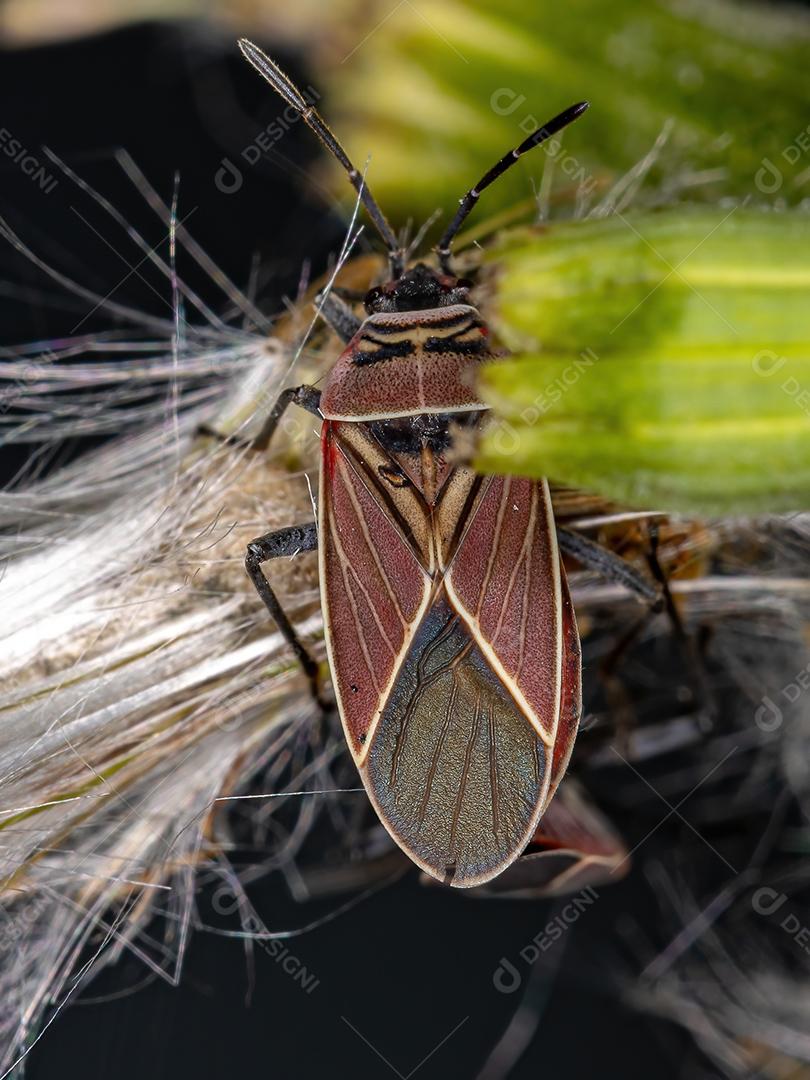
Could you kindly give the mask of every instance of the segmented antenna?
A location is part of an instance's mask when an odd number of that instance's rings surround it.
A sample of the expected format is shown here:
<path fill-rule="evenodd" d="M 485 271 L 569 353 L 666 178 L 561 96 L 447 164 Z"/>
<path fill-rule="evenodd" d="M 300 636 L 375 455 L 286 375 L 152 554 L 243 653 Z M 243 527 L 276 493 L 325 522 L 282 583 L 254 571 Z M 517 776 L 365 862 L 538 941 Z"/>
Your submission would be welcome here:
<path fill-rule="evenodd" d="M 552 119 L 525 139 L 521 144 L 505 155 L 485 173 L 481 180 L 464 195 L 454 217 L 435 249 L 443 272 L 451 273 L 450 258 L 452 243 L 462 224 L 476 204 L 481 192 L 490 185 L 513 165 L 524 153 L 541 144 L 575 120 L 589 107 L 589 103 L 585 101 L 573 105 Z"/>
<path fill-rule="evenodd" d="M 400 277 L 404 268 L 404 255 L 393 229 L 366 185 L 363 175 L 355 168 L 338 140 L 314 107 L 307 102 L 297 87 L 263 51 L 247 39 L 237 41 L 242 54 L 284 100 L 296 110 L 307 125 L 344 168 L 387 248 L 392 279 Z"/>

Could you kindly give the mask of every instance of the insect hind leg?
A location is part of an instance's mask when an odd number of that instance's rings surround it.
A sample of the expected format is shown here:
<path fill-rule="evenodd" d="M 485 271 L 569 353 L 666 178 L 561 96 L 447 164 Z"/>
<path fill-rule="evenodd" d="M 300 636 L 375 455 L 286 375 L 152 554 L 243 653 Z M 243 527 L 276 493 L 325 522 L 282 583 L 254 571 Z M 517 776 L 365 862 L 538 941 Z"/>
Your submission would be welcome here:
<path fill-rule="evenodd" d="M 319 665 L 302 641 L 262 570 L 262 564 L 275 558 L 292 557 L 299 553 L 316 550 L 318 544 L 316 523 L 312 522 L 303 525 L 284 528 L 270 532 L 254 539 L 248 544 L 245 557 L 245 568 L 258 593 L 283 636 L 292 649 L 309 681 L 313 696 L 324 712 L 332 711 L 332 703 L 323 696 L 319 671 Z"/>
<path fill-rule="evenodd" d="M 564 528 L 557 528 L 558 546 L 565 553 L 571 556 L 588 568 L 598 573 L 607 580 L 623 585 L 648 604 L 654 614 L 664 610 L 665 602 L 661 584 L 652 582 L 621 557 L 599 544 L 577 533 Z"/>
<path fill-rule="evenodd" d="M 689 663 L 694 682 L 692 692 L 696 705 L 702 706 L 710 719 L 715 718 L 717 710 L 715 699 L 710 687 L 708 674 L 701 647 L 694 635 L 689 633 L 674 601 L 666 574 L 660 563 L 658 555 L 660 538 L 658 521 L 653 520 L 648 523 L 649 547 L 647 561 L 653 575 L 660 586 L 662 608 L 666 613 L 673 629 L 673 633 Z"/>
<path fill-rule="evenodd" d="M 614 678 L 620 660 L 640 636 L 654 615 L 665 613 L 672 627 L 673 635 L 686 657 L 693 680 L 692 695 L 698 708 L 703 708 L 711 718 L 716 711 L 703 660 L 692 636 L 687 632 L 673 599 L 666 575 L 658 559 L 659 536 L 657 522 L 653 520 L 648 524 L 650 544 L 647 560 L 654 582 L 615 553 L 580 534 L 564 528 L 558 528 L 557 532 L 560 549 L 607 580 L 623 585 L 647 604 L 647 610 L 611 652 L 602 665 L 603 675 L 609 681 Z"/>

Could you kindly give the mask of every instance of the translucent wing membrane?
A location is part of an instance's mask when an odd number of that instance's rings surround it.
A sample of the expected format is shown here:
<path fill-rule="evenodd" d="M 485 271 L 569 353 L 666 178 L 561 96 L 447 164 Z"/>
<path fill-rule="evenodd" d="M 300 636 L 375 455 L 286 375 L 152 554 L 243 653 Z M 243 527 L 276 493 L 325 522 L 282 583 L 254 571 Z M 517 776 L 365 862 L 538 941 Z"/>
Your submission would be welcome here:
<path fill-rule="evenodd" d="M 368 755 L 365 778 L 376 807 L 391 832 L 413 859 L 433 875 L 458 886 L 476 885 L 502 871 L 532 838 L 548 784 L 550 752 L 493 670 L 466 624 L 441 594 L 423 618 L 385 706 Z"/>

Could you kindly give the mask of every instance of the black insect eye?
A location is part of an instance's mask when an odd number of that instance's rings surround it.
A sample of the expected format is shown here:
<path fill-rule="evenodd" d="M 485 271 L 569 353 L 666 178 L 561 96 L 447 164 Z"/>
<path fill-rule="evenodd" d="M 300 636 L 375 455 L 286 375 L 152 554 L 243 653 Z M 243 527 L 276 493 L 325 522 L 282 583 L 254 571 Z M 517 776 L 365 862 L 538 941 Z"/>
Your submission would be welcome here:
<path fill-rule="evenodd" d="M 373 313 L 378 307 L 383 295 L 382 289 L 379 287 L 373 287 L 366 295 L 364 302 L 364 307 L 368 313 Z"/>

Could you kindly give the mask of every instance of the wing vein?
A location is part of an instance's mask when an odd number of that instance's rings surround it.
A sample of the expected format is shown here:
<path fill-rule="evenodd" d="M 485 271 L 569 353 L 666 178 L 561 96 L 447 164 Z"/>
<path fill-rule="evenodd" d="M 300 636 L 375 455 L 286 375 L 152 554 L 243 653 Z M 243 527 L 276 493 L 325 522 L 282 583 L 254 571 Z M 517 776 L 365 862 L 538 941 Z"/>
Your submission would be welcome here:
<path fill-rule="evenodd" d="M 459 788 L 455 802 L 454 811 L 451 823 L 450 838 L 451 849 L 455 842 L 455 836 L 461 811 L 464 795 L 466 791 L 467 780 L 474 746 L 478 736 L 481 718 L 481 696 L 479 690 L 476 696 L 476 701 L 472 720 L 470 736 L 468 740 Z"/>
<path fill-rule="evenodd" d="M 398 598 L 393 589 L 379 557 L 376 546 L 369 533 L 367 523 L 358 499 L 352 485 L 344 475 L 344 481 L 361 530 L 366 543 L 379 574 L 382 579 L 390 599 L 395 608 L 403 627 L 407 627 L 408 621 L 403 614 Z M 341 469 L 346 470 L 347 466 L 341 462 Z"/>
<path fill-rule="evenodd" d="M 481 608 L 487 593 L 494 565 L 499 549 L 505 509 L 511 488 L 511 478 L 506 478 L 504 485 L 504 491 L 498 511 L 495 534 L 491 550 L 488 559 L 487 569 L 482 583 L 475 614 L 476 620 L 480 619 Z"/>
<path fill-rule="evenodd" d="M 491 702 L 487 710 L 489 738 L 490 779 L 492 802 L 492 811 L 493 833 L 497 838 L 499 825 L 498 785 L 497 768 L 497 753 L 495 737 L 494 706 Z"/>
<path fill-rule="evenodd" d="M 371 659 L 357 608 L 357 600 L 352 590 L 346 572 L 348 567 L 337 536 L 332 515 L 329 514 L 330 534 L 338 555 L 338 561 L 345 591 L 348 598 L 356 633 L 375 691 L 379 697 L 381 691 Z"/>
<path fill-rule="evenodd" d="M 445 715 L 442 727 L 427 775 L 425 791 L 418 816 L 421 825 L 424 821 L 440 756 L 445 744 L 458 694 L 458 684 L 456 671 L 453 667 L 452 674 L 452 688 L 445 711 Z"/>
<path fill-rule="evenodd" d="M 537 501 L 537 487 L 532 484 L 532 493 L 529 520 L 526 533 L 523 540 L 518 558 L 510 574 L 508 585 L 501 604 L 501 610 L 495 630 L 492 636 L 492 645 L 497 649 L 497 640 L 501 632 L 517 577 L 522 565 L 526 563 L 527 577 L 529 572 L 529 555 L 532 547 L 536 517 Z M 515 678 L 519 680 L 520 670 L 520 662 L 515 673 Z M 525 612 L 525 582 L 523 607 Z"/>
<path fill-rule="evenodd" d="M 403 749 L 407 729 L 420 699 L 425 690 L 440 678 L 449 668 L 453 661 L 439 667 L 431 676 L 425 677 L 424 670 L 426 663 L 441 644 L 452 632 L 457 622 L 458 616 L 453 615 L 432 641 L 425 648 L 417 663 L 416 686 L 413 694 L 404 712 L 402 721 L 395 745 L 392 761 L 391 782 L 392 786 L 396 783 L 399 761 Z"/>

